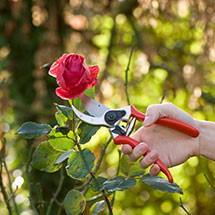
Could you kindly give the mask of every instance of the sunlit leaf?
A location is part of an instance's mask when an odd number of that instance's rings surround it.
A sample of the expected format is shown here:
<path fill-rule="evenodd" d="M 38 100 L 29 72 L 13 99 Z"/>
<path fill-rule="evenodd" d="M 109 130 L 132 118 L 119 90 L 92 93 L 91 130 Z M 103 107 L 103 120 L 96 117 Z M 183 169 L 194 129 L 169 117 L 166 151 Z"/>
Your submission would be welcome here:
<path fill-rule="evenodd" d="M 24 137 L 29 139 L 39 137 L 50 132 L 52 128 L 51 127 L 50 125 L 46 124 L 41 124 L 33 122 L 28 122 L 24 123 L 18 130 L 17 133 L 23 135 Z"/>
<path fill-rule="evenodd" d="M 83 122 L 82 122 L 79 127 L 80 144 L 84 144 L 88 142 L 89 142 L 93 135 L 95 135 L 96 131 L 97 132 L 100 127 L 98 126 L 94 126 L 87 124 Z"/>
<path fill-rule="evenodd" d="M 94 166 L 94 162 L 95 158 L 94 154 L 88 149 L 84 149 L 80 152 L 78 151 L 72 152 L 68 160 L 67 173 L 67 174 L 73 178 L 78 179 L 82 179 L 86 177 L 91 171 Z"/>
<path fill-rule="evenodd" d="M 86 206 L 86 200 L 82 193 L 76 190 L 70 190 L 67 194 L 63 202 L 64 208 L 66 212 L 67 215 L 77 215 L 81 214 L 84 210 Z"/>
<path fill-rule="evenodd" d="M 99 215 L 101 211 L 103 211 L 105 207 L 105 202 L 103 199 L 102 201 L 96 202 L 90 209 L 90 215 Z"/>
<path fill-rule="evenodd" d="M 109 192 L 120 191 L 131 188 L 133 186 L 136 184 L 136 180 L 134 179 L 128 179 L 122 176 L 116 176 L 115 178 L 105 181 L 103 185 L 104 185 L 104 186 L 107 190 Z"/>
<path fill-rule="evenodd" d="M 169 181 L 159 176 L 151 176 L 148 174 L 146 174 L 139 180 L 146 184 L 157 190 L 158 190 L 166 192 L 177 193 L 183 194 L 183 192 L 181 188 L 175 183 L 169 183 Z"/>
<path fill-rule="evenodd" d="M 71 107 L 63 106 L 65 105 L 60 105 L 56 104 L 58 110 L 62 112 L 63 115 L 67 117 L 67 118 L 72 120 L 73 116 L 73 111 Z"/>
<path fill-rule="evenodd" d="M 49 137 L 49 142 L 51 146 L 57 150 L 63 151 L 67 151 L 72 149 L 75 145 L 74 135 L 72 131 L 69 131 L 67 127 L 57 127 L 51 131 L 48 137 Z"/>
<path fill-rule="evenodd" d="M 61 152 L 56 150 L 46 141 L 47 142 L 42 142 L 36 149 L 33 154 L 32 161 L 32 166 L 37 169 L 42 171 L 49 172 L 54 172 L 58 170 L 62 165 L 55 165 L 55 163 L 58 158 L 61 154 Z"/>
<path fill-rule="evenodd" d="M 58 125 L 63 126 L 65 126 L 68 119 L 61 111 L 57 111 L 55 114 L 56 122 L 57 120 Z"/>

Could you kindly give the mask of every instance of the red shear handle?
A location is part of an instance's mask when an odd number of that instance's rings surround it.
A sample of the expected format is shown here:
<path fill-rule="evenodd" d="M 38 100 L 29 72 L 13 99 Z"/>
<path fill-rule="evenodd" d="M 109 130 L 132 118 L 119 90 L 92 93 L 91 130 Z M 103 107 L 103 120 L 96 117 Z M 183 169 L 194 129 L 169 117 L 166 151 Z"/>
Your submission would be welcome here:
<path fill-rule="evenodd" d="M 118 135 L 114 140 L 114 143 L 117 145 L 125 144 L 129 144 L 132 148 L 134 148 L 139 144 L 140 144 L 139 142 L 134 139 L 131 138 L 127 136 Z M 160 169 L 167 177 L 169 182 L 172 183 L 173 183 L 173 178 L 167 167 L 165 165 L 159 158 L 155 163 L 156 164 L 160 167 Z M 144 155 L 144 156 L 148 154 L 150 151 L 149 149 Z"/>
<path fill-rule="evenodd" d="M 190 136 L 191 137 L 197 137 L 199 135 L 199 131 L 194 127 L 190 125 L 185 123 L 171 118 L 167 118 L 163 117 L 163 118 L 158 119 L 155 123 L 175 130 Z M 133 106 L 131 106 L 131 116 L 136 118 L 141 121 L 144 121 L 145 117 L 145 114 L 144 114 L 139 111 Z"/>

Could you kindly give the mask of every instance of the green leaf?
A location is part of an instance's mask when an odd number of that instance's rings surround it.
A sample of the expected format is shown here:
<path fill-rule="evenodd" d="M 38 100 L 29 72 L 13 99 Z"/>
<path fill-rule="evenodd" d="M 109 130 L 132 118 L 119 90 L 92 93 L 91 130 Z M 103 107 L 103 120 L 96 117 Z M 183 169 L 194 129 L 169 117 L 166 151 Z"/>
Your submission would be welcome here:
<path fill-rule="evenodd" d="M 61 111 L 64 116 L 71 120 L 73 119 L 73 112 L 72 108 L 66 106 L 55 104 L 56 105 L 58 110 Z"/>
<path fill-rule="evenodd" d="M 58 132 L 59 132 L 63 134 L 64 135 L 69 135 L 68 132 L 69 134 L 70 130 L 67 126 L 60 126 L 58 127 L 59 126 L 55 127 L 57 133 Z M 72 137 L 74 136 L 73 134 Z"/>
<path fill-rule="evenodd" d="M 128 157 L 127 155 L 123 155 L 120 160 L 120 169 L 124 175 L 131 178 L 139 176 L 144 174 L 145 172 L 145 170 L 141 168 L 137 162 L 133 162 L 129 161 Z"/>
<path fill-rule="evenodd" d="M 104 185 L 104 186 L 107 190 L 109 192 L 120 191 L 131 188 L 133 186 L 136 184 L 136 180 L 134 179 L 128 179 L 122 176 L 116 176 L 115 178 L 105 181 L 103 185 Z"/>
<path fill-rule="evenodd" d="M 75 139 L 74 135 L 72 131 L 69 131 L 67 127 L 57 127 L 51 131 L 48 137 L 49 137 L 49 142 L 52 147 L 57 150 L 62 151 L 67 151 L 72 149 L 75 145 Z"/>
<path fill-rule="evenodd" d="M 89 184 L 91 185 L 89 185 L 92 190 L 92 191 L 96 192 L 104 189 L 104 185 L 103 185 L 105 181 L 109 180 L 103 177 L 99 177 L 95 179 L 92 179 L 91 183 Z"/>
<path fill-rule="evenodd" d="M 95 134 L 98 130 L 101 127 L 97 126 L 94 126 L 87 124 L 83 122 L 79 125 L 79 128 L 78 128 L 80 132 L 79 134 L 80 138 L 80 144 L 84 144 L 88 142 L 89 142 L 93 135 L 95 135 Z"/>
<path fill-rule="evenodd" d="M 49 172 L 54 172 L 58 170 L 59 170 L 62 165 L 55 165 L 55 163 L 58 157 L 60 156 L 61 152 L 54 149 L 54 147 L 53 149 L 47 140 L 46 142 L 42 142 L 36 149 L 33 154 L 32 161 L 32 166 L 37 169 L 42 171 Z"/>
<path fill-rule="evenodd" d="M 105 209 L 105 202 L 103 199 L 102 201 L 96 202 L 90 209 L 90 215 L 99 215 L 99 213 Z"/>
<path fill-rule="evenodd" d="M 77 215 L 81 214 L 84 210 L 86 206 L 86 200 L 82 193 L 76 190 L 70 190 L 67 194 L 63 202 L 64 208 L 66 212 L 67 215 Z"/>
<path fill-rule="evenodd" d="M 75 151 L 76 150 L 71 149 L 73 150 L 62 152 L 61 154 L 55 162 L 55 166 L 57 164 L 59 164 L 63 162 L 69 157 L 71 153 Z"/>
<path fill-rule="evenodd" d="M 181 188 L 175 183 L 169 183 L 169 181 L 161 177 L 157 176 L 151 176 L 148 174 L 146 174 L 139 180 L 146 184 L 157 190 L 163 191 L 165 192 L 178 193 L 183 194 L 183 192 Z"/>
<path fill-rule="evenodd" d="M 55 114 L 55 116 L 57 123 L 61 126 L 65 126 L 68 119 L 61 111 L 57 111 Z"/>
<path fill-rule="evenodd" d="M 18 129 L 17 133 L 23 135 L 24 137 L 29 139 L 39 137 L 45 134 L 46 134 L 52 130 L 50 129 L 52 129 L 50 125 L 46 124 L 40 124 L 33 122 L 27 122 L 25 123 Z"/>
<path fill-rule="evenodd" d="M 86 177 L 91 171 L 94 166 L 94 162 L 95 158 L 94 154 L 88 149 L 83 149 L 81 152 L 81 153 L 78 151 L 72 152 L 68 160 L 67 173 L 67 174 L 73 178 L 78 179 L 82 179 Z"/>

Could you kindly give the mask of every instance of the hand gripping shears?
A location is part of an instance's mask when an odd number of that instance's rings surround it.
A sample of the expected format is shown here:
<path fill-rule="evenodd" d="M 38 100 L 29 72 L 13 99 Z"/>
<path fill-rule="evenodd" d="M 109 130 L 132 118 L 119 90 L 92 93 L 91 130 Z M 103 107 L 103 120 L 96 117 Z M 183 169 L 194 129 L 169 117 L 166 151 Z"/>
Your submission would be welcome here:
<path fill-rule="evenodd" d="M 84 122 L 93 125 L 99 125 L 108 127 L 113 140 L 116 145 L 127 144 L 134 148 L 140 143 L 134 139 L 130 138 L 129 136 L 133 130 L 135 125 L 136 119 L 140 121 L 144 121 L 146 115 L 139 111 L 132 105 L 118 109 L 113 110 L 100 103 L 82 93 L 81 97 L 81 101 L 87 112 L 91 115 L 87 115 L 77 110 L 73 105 L 72 108 L 77 117 Z M 190 125 L 180 121 L 173 119 L 164 117 L 159 119 L 155 122 L 156 124 L 170 128 L 185 134 L 189 136 L 194 138 L 199 135 L 199 131 L 194 127 Z M 161 171 L 166 175 L 170 183 L 173 183 L 173 178 L 167 167 L 165 165 L 160 159 L 157 159 L 155 163 L 159 166 Z M 120 125 L 120 121 L 128 122 L 127 129 Z M 149 149 L 144 155 L 145 157 L 150 151 Z"/>

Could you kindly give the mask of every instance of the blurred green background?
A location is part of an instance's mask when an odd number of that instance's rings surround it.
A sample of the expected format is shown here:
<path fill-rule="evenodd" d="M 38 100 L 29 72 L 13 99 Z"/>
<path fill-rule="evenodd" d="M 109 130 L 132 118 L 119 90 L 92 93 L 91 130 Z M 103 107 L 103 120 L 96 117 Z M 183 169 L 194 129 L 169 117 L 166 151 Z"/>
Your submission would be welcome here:
<path fill-rule="evenodd" d="M 11 178 L 12 187 L 15 191 L 15 200 L 21 215 L 33 215 L 28 197 L 26 166 L 28 160 L 30 145 L 39 145 L 38 141 L 27 141 L 16 134 L 17 129 L 26 121 L 55 124 L 54 114 L 56 110 L 53 103 L 69 105 L 55 95 L 56 80 L 47 74 L 49 67 L 61 54 L 70 52 L 84 55 L 88 65 L 96 65 L 100 67 L 99 79 L 96 88 L 96 99 L 113 108 L 117 108 L 127 105 L 124 82 L 126 69 L 132 44 L 132 36 L 134 36 L 134 51 L 131 62 L 128 80 L 129 101 L 144 113 L 148 105 L 169 101 L 173 103 L 187 112 L 197 119 L 215 121 L 214 111 L 215 97 L 215 43 L 214 39 L 215 23 L 215 4 L 213 0 L 114 0 L 0 0 L 0 138 L 0 155 L 5 158 Z M 201 157 L 192 158 L 182 165 L 171 169 L 176 182 L 184 190 L 184 195 L 163 193 L 152 189 L 140 183 L 125 192 L 117 192 L 114 208 L 114 214 L 126 215 L 187 214 L 180 206 L 180 196 L 185 208 L 192 214 L 210 215 L 215 214 L 215 194 L 204 175 L 205 173 L 214 185 L 215 179 L 215 163 Z M 59 178 L 59 173 L 49 174 L 32 169 L 30 178 L 35 203 L 42 215 L 57 186 Z M 108 147 L 107 152 L 101 173 L 111 178 L 116 172 L 118 160 L 117 147 L 112 144 Z M 108 137 L 108 131 L 102 129 L 91 141 L 90 145 L 95 154 L 99 154 L 99 149 Z M 63 199 L 65 195 L 73 186 L 74 181 L 67 177 L 59 198 Z M 7 215 L 7 210 L 0 193 L 0 215 Z M 4 168 L 1 173 L 4 184 L 8 193 L 9 181 Z"/>

